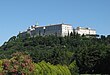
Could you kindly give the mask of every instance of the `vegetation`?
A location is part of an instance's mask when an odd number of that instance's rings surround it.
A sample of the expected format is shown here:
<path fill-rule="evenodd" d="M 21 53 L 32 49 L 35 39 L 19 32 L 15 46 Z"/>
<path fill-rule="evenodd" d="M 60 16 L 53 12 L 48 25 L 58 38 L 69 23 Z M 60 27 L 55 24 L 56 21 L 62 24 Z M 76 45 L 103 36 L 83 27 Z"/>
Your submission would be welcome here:
<path fill-rule="evenodd" d="M 18 36 L 14 36 L 12 37 L 0 47 L 0 60 L 1 58 L 0 64 L 5 62 L 1 60 L 4 60 L 2 59 L 11 60 L 13 57 L 14 59 L 14 56 L 10 56 L 14 53 L 19 52 L 28 54 L 32 59 L 32 62 L 30 63 L 37 63 L 33 66 L 37 66 L 38 67 L 34 67 L 34 71 L 35 69 L 37 73 L 36 74 L 42 73 L 42 75 L 49 75 L 49 73 L 57 73 L 59 74 L 64 72 L 66 75 L 69 75 L 69 72 L 71 72 L 72 75 L 77 75 L 78 73 L 83 74 L 87 73 L 94 74 L 98 73 L 103 74 L 107 73 L 106 74 L 110 73 L 110 66 L 109 68 L 110 60 L 110 35 L 109 35 L 106 37 L 102 35 L 100 38 L 95 38 L 91 37 L 87 38 L 87 37 L 83 35 L 84 36 L 80 36 L 77 34 L 72 34 L 69 36 L 62 37 L 54 36 L 41 36 L 31 37 L 28 35 L 25 37 L 20 36 L 20 33 Z M 40 64 L 43 64 L 43 68 L 41 68 L 42 65 Z M 2 68 L 0 68 L 0 71 L 2 71 Z M 65 70 L 65 69 L 70 69 L 66 71 Z M 60 69 L 62 66 L 62 70 Z M 52 75 L 56 75 L 58 74 L 54 74 Z M 21 61 L 24 62 L 24 61 L 25 60 Z M 50 65 L 52 66 L 49 66 Z"/>
<path fill-rule="evenodd" d="M 64 66 L 58 65 L 52 65 L 49 63 L 44 62 L 46 61 L 42 61 L 38 63 L 33 63 L 30 57 L 30 56 L 20 52 L 16 52 L 18 53 L 15 53 L 11 56 L 14 56 L 10 59 L 4 59 L 2 65 L 0 67 L 1 69 L 2 67 L 1 71 L 1 75 L 3 74 L 4 75 L 71 75 L 71 74 L 67 66 L 65 64 Z"/>

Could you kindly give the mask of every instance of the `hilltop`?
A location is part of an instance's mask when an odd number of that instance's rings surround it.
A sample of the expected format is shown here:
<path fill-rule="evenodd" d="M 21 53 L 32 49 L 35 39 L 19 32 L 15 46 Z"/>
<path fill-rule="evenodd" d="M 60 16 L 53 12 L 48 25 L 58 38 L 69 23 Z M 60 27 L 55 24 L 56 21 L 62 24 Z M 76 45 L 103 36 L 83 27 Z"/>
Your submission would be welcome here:
<path fill-rule="evenodd" d="M 10 55 L 16 52 L 23 52 L 29 54 L 32 58 L 32 60 L 36 63 L 41 62 L 43 60 L 50 63 L 55 65 L 59 64 L 61 65 L 65 65 L 69 66 L 72 62 L 76 62 L 76 63 L 75 67 L 70 69 L 71 73 L 74 74 L 71 72 L 80 73 L 109 73 L 110 71 L 110 66 L 109 68 L 110 60 L 110 35 L 109 35 L 106 37 L 102 35 L 100 38 L 87 38 L 87 37 L 83 35 L 81 36 L 77 34 L 74 34 L 74 35 L 62 37 L 58 36 L 50 35 L 52 36 L 47 36 L 43 37 L 43 36 L 30 37 L 28 34 L 25 38 L 20 36 L 21 35 L 11 37 L 11 38 L 0 47 L 0 59 L 8 58 L 9 59 L 13 57 Z"/>

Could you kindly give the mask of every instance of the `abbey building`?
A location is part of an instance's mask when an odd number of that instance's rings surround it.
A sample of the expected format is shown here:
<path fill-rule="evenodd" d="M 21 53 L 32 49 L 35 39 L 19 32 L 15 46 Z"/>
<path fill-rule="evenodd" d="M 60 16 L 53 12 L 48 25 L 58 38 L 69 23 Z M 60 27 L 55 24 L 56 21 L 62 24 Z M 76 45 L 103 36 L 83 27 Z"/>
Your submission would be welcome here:
<path fill-rule="evenodd" d="M 72 33 L 76 33 L 81 35 L 85 34 L 83 35 L 96 35 L 96 31 L 93 29 L 81 27 L 77 27 L 75 30 L 72 26 L 73 25 L 67 24 L 62 24 L 64 23 L 60 24 L 55 24 L 51 25 L 43 26 L 34 25 L 30 27 L 25 31 L 21 33 L 23 37 L 24 36 L 27 34 L 29 34 L 31 36 L 44 36 L 53 35 L 62 36 L 62 37 L 70 35 Z"/>

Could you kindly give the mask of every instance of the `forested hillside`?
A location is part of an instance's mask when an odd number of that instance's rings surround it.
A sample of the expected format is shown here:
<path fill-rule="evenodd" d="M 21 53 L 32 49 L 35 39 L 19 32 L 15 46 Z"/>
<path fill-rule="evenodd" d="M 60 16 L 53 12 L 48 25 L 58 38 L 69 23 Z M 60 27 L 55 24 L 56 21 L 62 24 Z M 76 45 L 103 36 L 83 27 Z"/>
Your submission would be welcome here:
<path fill-rule="evenodd" d="M 56 65 L 56 66 L 60 65 L 62 68 L 69 69 L 68 73 L 71 72 L 71 75 L 77 75 L 78 73 L 82 74 L 89 73 L 91 74 L 96 73 L 94 74 L 99 73 L 106 74 L 110 73 L 110 35 L 106 36 L 108 37 L 102 36 L 99 38 L 93 38 L 91 37 L 87 38 L 87 37 L 83 35 L 84 36 L 79 36 L 78 34 L 74 35 L 72 34 L 69 36 L 62 37 L 54 36 L 47 36 L 43 37 L 43 36 L 30 37 L 28 34 L 25 38 L 20 36 L 21 35 L 11 37 L 11 38 L 0 47 L 0 60 L 5 59 L 10 59 L 14 57 L 10 55 L 14 54 L 12 53 L 20 52 L 28 54 L 32 59 L 33 62 L 35 63 L 41 64 L 43 63 L 47 65 Z M 38 66 L 37 64 L 35 65 Z M 46 75 L 45 73 L 44 75 Z M 48 64 L 49 63 L 51 64 Z M 66 67 L 68 68 L 65 68 Z"/>

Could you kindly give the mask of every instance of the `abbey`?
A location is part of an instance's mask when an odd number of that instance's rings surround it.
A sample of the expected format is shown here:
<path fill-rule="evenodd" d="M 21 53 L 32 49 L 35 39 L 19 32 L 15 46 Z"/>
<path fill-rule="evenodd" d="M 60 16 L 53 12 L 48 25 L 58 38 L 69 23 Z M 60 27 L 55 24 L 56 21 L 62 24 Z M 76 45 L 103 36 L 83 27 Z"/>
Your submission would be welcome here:
<path fill-rule="evenodd" d="M 96 35 L 96 31 L 94 29 L 86 28 L 78 27 L 75 29 L 71 26 L 73 25 L 67 24 L 61 23 L 63 24 L 55 24 L 51 25 L 43 26 L 34 25 L 30 27 L 25 31 L 21 33 L 23 35 L 21 36 L 26 36 L 26 34 L 29 34 L 31 36 L 44 36 L 53 35 L 62 36 L 62 37 L 70 35 L 72 33 L 76 33 L 81 35 L 85 34 L 83 35 Z"/>

